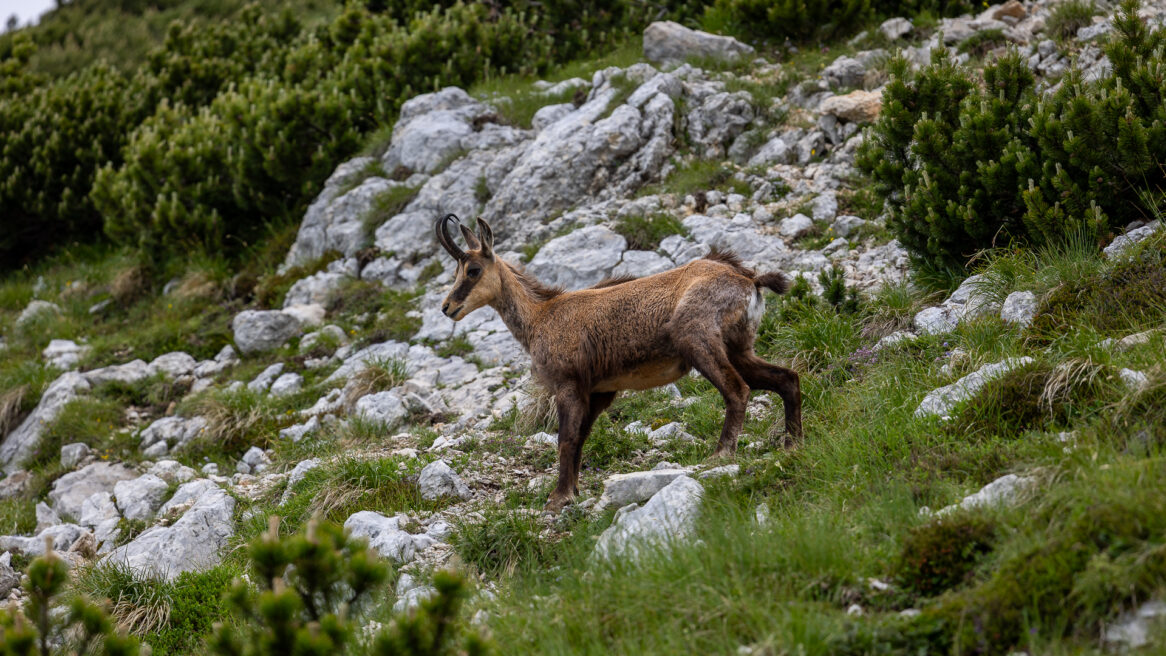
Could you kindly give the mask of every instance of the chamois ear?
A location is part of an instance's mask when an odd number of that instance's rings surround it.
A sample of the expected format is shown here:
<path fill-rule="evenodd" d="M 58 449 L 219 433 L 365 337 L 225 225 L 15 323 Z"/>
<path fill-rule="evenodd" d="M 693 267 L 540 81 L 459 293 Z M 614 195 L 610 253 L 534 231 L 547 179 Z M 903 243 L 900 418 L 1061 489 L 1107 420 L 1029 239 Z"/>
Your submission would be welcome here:
<path fill-rule="evenodd" d="M 494 236 L 491 228 L 486 221 L 479 217 L 477 220 L 479 237 L 482 244 L 482 251 L 483 255 L 491 255 L 494 243 Z"/>
<path fill-rule="evenodd" d="M 459 223 L 459 227 L 468 247 L 472 250 L 477 250 L 481 249 L 481 243 L 471 230 L 464 225 Z"/>

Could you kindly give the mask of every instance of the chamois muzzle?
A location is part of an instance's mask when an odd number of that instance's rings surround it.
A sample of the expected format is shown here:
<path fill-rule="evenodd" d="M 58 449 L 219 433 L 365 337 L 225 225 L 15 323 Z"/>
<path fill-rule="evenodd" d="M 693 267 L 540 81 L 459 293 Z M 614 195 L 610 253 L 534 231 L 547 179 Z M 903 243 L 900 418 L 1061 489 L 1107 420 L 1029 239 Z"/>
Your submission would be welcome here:
<path fill-rule="evenodd" d="M 460 222 L 456 215 L 452 214 L 448 214 L 440 218 L 436 221 L 435 228 L 436 236 L 438 241 L 442 246 L 456 261 L 460 262 L 466 259 L 466 253 L 456 245 L 448 230 L 448 222 L 452 220 L 456 224 L 460 226 Z"/>

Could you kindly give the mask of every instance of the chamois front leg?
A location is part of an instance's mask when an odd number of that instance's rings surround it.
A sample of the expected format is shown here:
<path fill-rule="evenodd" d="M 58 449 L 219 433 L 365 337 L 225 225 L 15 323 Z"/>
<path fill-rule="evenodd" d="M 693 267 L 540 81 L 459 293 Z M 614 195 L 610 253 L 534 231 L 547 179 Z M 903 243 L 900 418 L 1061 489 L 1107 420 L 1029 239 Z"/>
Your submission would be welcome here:
<path fill-rule="evenodd" d="M 573 386 L 566 386 L 557 390 L 555 395 L 559 422 L 559 473 L 557 487 L 551 494 L 546 506 L 547 510 L 558 512 L 575 497 L 577 483 L 577 455 L 583 444 L 580 433 L 582 425 L 589 412 L 589 404 L 584 395 Z"/>
<path fill-rule="evenodd" d="M 589 409 L 580 429 L 578 447 L 575 451 L 573 474 L 575 482 L 573 493 L 578 496 L 578 478 L 581 471 L 581 461 L 584 445 L 592 429 L 594 422 L 600 414 L 608 408 L 617 396 L 617 392 L 597 392 L 590 395 Z"/>

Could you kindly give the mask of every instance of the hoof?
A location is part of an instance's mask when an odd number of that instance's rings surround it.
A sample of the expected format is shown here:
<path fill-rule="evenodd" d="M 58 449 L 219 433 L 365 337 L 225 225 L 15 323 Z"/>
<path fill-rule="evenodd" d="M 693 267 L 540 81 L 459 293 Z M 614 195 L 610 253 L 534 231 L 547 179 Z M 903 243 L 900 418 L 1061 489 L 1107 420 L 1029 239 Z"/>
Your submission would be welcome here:
<path fill-rule="evenodd" d="M 544 507 L 545 510 L 555 513 L 560 512 L 565 507 L 573 502 L 573 497 L 564 495 L 562 496 L 556 496 L 552 495 Z"/>
<path fill-rule="evenodd" d="M 735 459 L 736 450 L 720 449 L 719 448 L 705 461 L 710 462 L 718 462 L 729 461 Z"/>

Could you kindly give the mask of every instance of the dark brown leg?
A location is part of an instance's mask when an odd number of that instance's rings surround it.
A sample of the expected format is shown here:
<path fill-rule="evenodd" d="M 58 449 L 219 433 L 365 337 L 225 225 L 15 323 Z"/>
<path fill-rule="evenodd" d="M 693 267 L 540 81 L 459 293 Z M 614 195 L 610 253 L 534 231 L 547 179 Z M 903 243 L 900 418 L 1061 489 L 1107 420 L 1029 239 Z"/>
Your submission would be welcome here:
<path fill-rule="evenodd" d="M 573 385 L 557 389 L 555 396 L 559 421 L 559 474 L 556 489 L 552 492 L 546 505 L 547 509 L 557 512 L 570 502 L 575 494 L 577 472 L 574 467 L 581 447 L 580 428 L 589 411 L 586 398 Z"/>
<path fill-rule="evenodd" d="M 696 369 L 712 383 L 723 396 L 726 406 L 726 417 L 717 447 L 712 457 L 717 458 L 735 455 L 738 437 L 743 425 L 746 405 L 750 391 L 745 381 L 730 362 L 719 333 L 693 326 L 687 329 L 680 327 L 674 331 L 673 339 L 688 364 Z"/>
<path fill-rule="evenodd" d="M 588 413 L 581 425 L 579 435 L 579 447 L 575 452 L 575 457 L 573 471 L 573 477 L 575 484 L 573 491 L 574 495 L 579 495 L 577 483 L 579 474 L 581 470 L 581 462 L 584 444 L 592 429 L 593 424 L 599 415 L 608 408 L 617 396 L 616 392 L 591 393 Z"/>
<path fill-rule="evenodd" d="M 801 400 L 800 381 L 797 373 L 792 370 L 775 365 L 765 361 L 751 352 L 730 358 L 733 365 L 750 388 L 776 392 L 782 398 L 784 409 L 786 434 L 796 441 L 800 441 L 803 436 L 801 416 Z"/>

